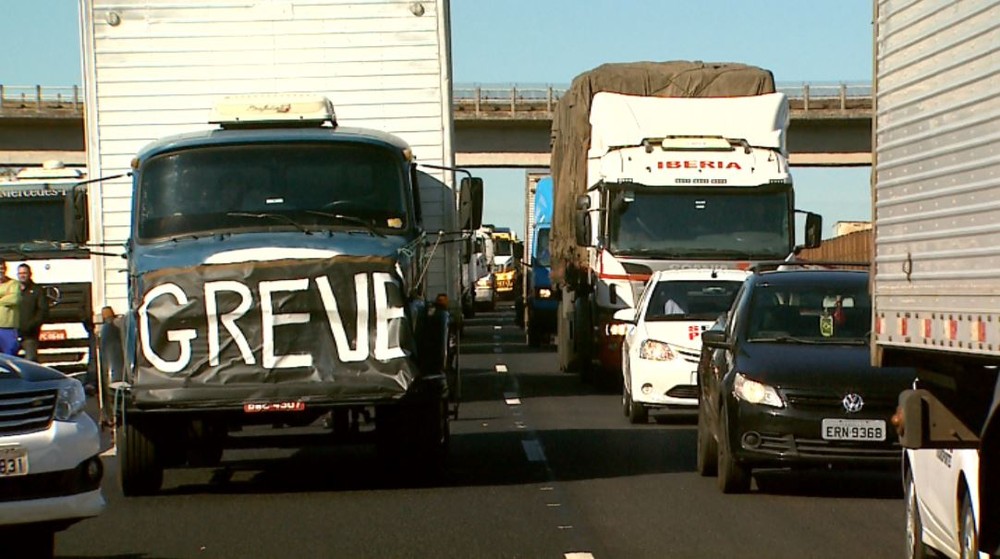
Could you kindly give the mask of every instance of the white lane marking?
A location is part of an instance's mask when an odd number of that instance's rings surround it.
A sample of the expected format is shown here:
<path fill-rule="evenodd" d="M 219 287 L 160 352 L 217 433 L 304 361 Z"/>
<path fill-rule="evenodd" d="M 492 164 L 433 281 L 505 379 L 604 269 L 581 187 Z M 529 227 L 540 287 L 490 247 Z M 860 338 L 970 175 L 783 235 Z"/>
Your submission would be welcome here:
<path fill-rule="evenodd" d="M 516 405 L 521 405 L 521 402 L 519 398 L 509 398 L 505 399 L 506 404 L 513 406 Z"/>
<path fill-rule="evenodd" d="M 554 487 L 550 486 L 544 486 L 539 488 L 540 491 L 553 491 L 554 489 Z"/>
<path fill-rule="evenodd" d="M 587 552 L 568 552 L 564 554 L 564 559 L 594 559 L 594 557 L 591 553 Z"/>
<path fill-rule="evenodd" d="M 495 364 L 495 369 L 497 373 L 504 373 L 508 372 L 508 367 L 504 364 Z"/>
<path fill-rule="evenodd" d="M 546 506 L 552 508 L 562 507 L 561 506 L 561 504 L 559 503 L 547 503 Z"/>
<path fill-rule="evenodd" d="M 526 427 L 525 423 L 521 421 L 515 421 L 515 427 L 518 429 L 525 429 Z"/>
<path fill-rule="evenodd" d="M 503 327 L 499 325 L 495 325 L 494 328 L 494 330 L 501 330 L 502 328 Z"/>
<path fill-rule="evenodd" d="M 571 525 L 560 525 L 556 527 L 559 529 L 562 530 L 572 529 L 574 527 Z"/>
<path fill-rule="evenodd" d="M 528 461 L 533 462 L 542 462 L 546 460 L 543 450 L 539 441 L 535 440 L 522 440 L 521 443 Z"/>

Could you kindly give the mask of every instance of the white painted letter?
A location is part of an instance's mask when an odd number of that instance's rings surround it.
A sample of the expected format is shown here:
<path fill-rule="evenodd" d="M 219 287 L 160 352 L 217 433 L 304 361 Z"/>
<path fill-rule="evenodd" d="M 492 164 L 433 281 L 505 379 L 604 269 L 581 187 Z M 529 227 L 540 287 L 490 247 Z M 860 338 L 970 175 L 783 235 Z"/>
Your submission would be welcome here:
<path fill-rule="evenodd" d="M 355 285 L 357 304 L 356 329 L 356 339 L 355 348 L 351 349 L 339 310 L 338 305 L 327 276 L 319 276 L 316 281 L 327 316 L 330 330 L 335 342 L 340 362 L 358 362 L 366 360 L 369 355 L 369 323 L 368 276 L 364 273 L 355 274 Z"/>
<path fill-rule="evenodd" d="M 280 280 L 263 282 L 259 284 L 262 312 L 262 364 L 265 369 L 284 368 L 311 367 L 313 362 L 312 355 L 308 354 L 294 354 L 278 356 L 274 354 L 274 327 L 282 325 L 307 323 L 309 319 L 309 313 L 293 313 L 273 314 L 272 293 L 279 292 L 303 291 L 308 289 L 308 278 L 292 280 Z"/>
<path fill-rule="evenodd" d="M 376 325 L 375 358 L 381 361 L 386 361 L 396 358 L 405 357 L 406 353 L 397 345 L 389 347 L 389 324 L 391 320 L 405 317 L 404 309 L 400 307 L 390 307 L 388 303 L 387 290 L 388 285 L 397 285 L 390 274 L 376 271 L 373 275 L 373 282 L 376 311 Z"/>
<path fill-rule="evenodd" d="M 176 361 L 166 361 L 154 352 L 151 346 L 148 308 L 154 299 L 162 295 L 168 294 L 173 296 L 179 305 L 185 305 L 189 302 L 187 296 L 176 284 L 167 283 L 155 287 L 145 294 L 143 303 L 139 309 L 139 325 L 142 351 L 147 360 L 158 370 L 168 373 L 176 373 L 182 370 L 189 364 L 191 357 L 191 340 L 196 338 L 197 334 L 194 329 L 172 330 L 166 332 L 167 341 L 180 343 L 180 355 Z"/>
<path fill-rule="evenodd" d="M 218 366 L 220 362 L 220 344 L 218 323 L 220 319 L 223 325 L 232 337 L 239 349 L 246 364 L 255 364 L 255 359 L 246 337 L 236 324 L 236 320 L 242 317 L 252 306 L 252 294 L 249 288 L 245 285 L 236 281 L 216 281 L 205 284 L 205 302 L 208 325 L 208 335 L 209 365 Z M 241 302 L 235 309 L 218 317 L 217 294 L 222 291 L 235 292 L 241 296 Z"/>

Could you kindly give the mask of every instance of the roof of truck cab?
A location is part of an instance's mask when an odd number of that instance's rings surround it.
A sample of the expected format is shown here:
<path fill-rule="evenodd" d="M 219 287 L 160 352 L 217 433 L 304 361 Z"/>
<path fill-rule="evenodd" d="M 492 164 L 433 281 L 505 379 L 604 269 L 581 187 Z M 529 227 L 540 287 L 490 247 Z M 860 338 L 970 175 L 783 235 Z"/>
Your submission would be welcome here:
<path fill-rule="evenodd" d="M 363 143 L 393 147 L 402 150 L 410 148 L 409 144 L 397 136 L 377 130 L 351 127 L 304 127 L 224 129 L 216 128 L 165 137 L 146 145 L 139 151 L 138 158 L 143 159 L 165 152 L 194 147 L 248 143 L 289 142 L 310 142 L 314 141 Z"/>

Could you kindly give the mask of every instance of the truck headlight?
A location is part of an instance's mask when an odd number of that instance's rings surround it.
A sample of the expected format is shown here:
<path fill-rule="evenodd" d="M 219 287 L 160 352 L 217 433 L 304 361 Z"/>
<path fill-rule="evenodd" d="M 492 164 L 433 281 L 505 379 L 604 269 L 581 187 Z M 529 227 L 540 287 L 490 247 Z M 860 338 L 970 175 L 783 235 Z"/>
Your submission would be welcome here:
<path fill-rule="evenodd" d="M 656 361 L 664 361 L 673 360 L 676 356 L 668 344 L 660 341 L 647 339 L 642 342 L 639 349 L 639 358 Z"/>
<path fill-rule="evenodd" d="M 779 408 L 784 408 L 784 403 L 774 387 L 751 379 L 741 373 L 737 373 L 734 380 L 734 386 L 733 393 L 738 398 L 752 404 L 759 404 Z"/>
<path fill-rule="evenodd" d="M 544 288 L 540 288 L 538 291 L 538 298 L 543 299 L 551 298 L 552 296 L 552 292 L 550 289 Z"/>
<path fill-rule="evenodd" d="M 491 276 L 487 276 L 477 280 L 476 285 L 479 287 L 490 287 L 492 282 L 492 280 Z"/>
<path fill-rule="evenodd" d="M 86 402 L 86 395 L 82 383 L 75 379 L 67 379 L 59 390 L 57 397 L 54 416 L 56 420 L 63 421 L 70 421 L 84 410 Z"/>

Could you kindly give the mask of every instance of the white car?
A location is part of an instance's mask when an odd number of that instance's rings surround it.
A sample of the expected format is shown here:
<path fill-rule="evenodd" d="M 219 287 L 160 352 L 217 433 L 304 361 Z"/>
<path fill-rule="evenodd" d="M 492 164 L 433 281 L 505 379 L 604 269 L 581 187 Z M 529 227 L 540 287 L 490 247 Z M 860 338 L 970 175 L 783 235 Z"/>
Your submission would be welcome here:
<path fill-rule="evenodd" d="M 905 451 L 903 476 L 906 513 L 907 556 L 915 559 L 931 556 L 926 548 L 932 548 L 947 557 L 955 559 L 980 557 L 985 559 L 988 555 L 978 552 L 979 486 L 979 451 L 974 449 L 929 449 L 909 450 Z"/>
<path fill-rule="evenodd" d="M 734 269 L 687 269 L 655 272 L 647 283 L 635 309 L 620 309 L 614 316 L 615 320 L 631 324 L 624 338 L 622 349 L 623 390 L 622 401 L 623 412 L 632 423 L 647 423 L 649 409 L 673 407 L 695 411 L 698 403 L 697 372 L 701 349 L 701 332 L 713 324 L 720 315 L 728 311 L 748 272 Z"/>
<path fill-rule="evenodd" d="M 85 411 L 86 395 L 82 383 L 53 369 L 15 357 L 0 356 L 0 538 L 13 543 L 26 556 L 52 556 L 55 533 L 85 518 L 98 515 L 106 506 L 100 487 L 103 469 L 100 457 L 100 433 L 97 425 Z"/>

